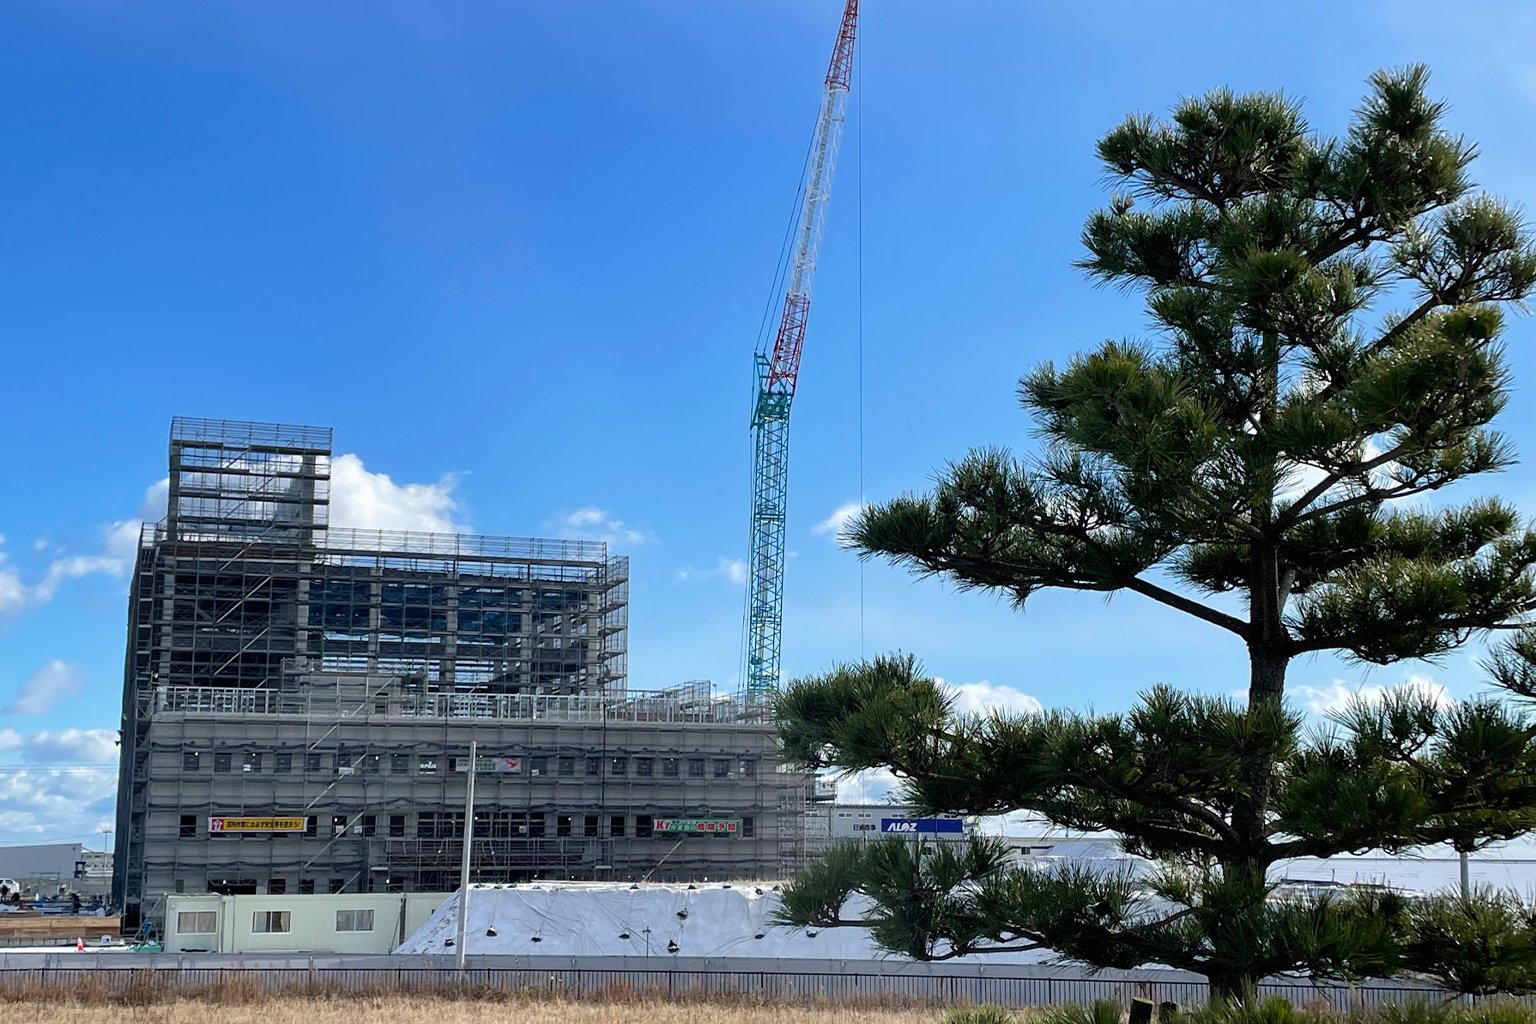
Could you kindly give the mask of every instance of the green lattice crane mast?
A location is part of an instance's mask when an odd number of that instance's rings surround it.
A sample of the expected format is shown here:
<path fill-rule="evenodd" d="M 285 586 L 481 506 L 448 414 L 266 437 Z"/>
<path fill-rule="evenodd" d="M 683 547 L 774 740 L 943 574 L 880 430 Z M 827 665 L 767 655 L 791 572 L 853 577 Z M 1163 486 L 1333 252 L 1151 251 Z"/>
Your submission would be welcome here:
<path fill-rule="evenodd" d="M 847 0 L 827 74 L 816 130 L 806 167 L 800 208 L 794 232 L 781 319 L 770 351 L 764 343 L 755 354 L 757 387 L 752 418 L 754 450 L 747 635 L 746 695 L 759 703 L 776 691 L 780 682 L 789 424 L 810 308 L 812 287 L 852 78 L 858 0 Z"/>

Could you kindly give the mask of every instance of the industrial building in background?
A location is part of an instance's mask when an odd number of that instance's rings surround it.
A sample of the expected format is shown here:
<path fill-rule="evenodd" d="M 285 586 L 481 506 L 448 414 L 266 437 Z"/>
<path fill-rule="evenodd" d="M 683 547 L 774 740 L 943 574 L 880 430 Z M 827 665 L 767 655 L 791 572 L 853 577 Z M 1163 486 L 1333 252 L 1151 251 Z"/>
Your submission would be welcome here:
<path fill-rule="evenodd" d="M 18 897 L 37 898 L 55 897 L 64 894 L 75 894 L 85 897 L 106 897 L 110 877 L 110 854 L 103 849 L 90 849 L 79 843 L 0 845 L 0 881 L 0 888 L 20 890 L 0 892 L 0 902 Z"/>
<path fill-rule="evenodd" d="M 171 427 L 167 515 L 144 528 L 130 590 L 113 894 L 130 926 L 161 913 L 167 893 L 285 894 L 456 889 L 464 822 L 465 772 L 478 773 L 472 849 L 473 880 L 510 882 L 535 878 L 680 880 L 782 876 L 802 861 L 809 778 L 779 769 L 775 731 L 760 705 L 714 696 L 707 682 L 639 693 L 626 687 L 627 560 L 592 542 L 329 529 L 331 431 L 323 428 L 180 418 Z M 482 755 L 468 764 L 472 737 Z"/>

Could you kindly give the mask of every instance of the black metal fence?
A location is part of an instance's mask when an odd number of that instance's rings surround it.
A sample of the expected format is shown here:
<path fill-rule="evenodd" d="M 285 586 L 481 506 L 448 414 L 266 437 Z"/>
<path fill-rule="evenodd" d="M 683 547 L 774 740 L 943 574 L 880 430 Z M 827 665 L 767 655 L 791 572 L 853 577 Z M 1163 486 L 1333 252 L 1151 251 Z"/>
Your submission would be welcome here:
<path fill-rule="evenodd" d="M 846 970 L 635 969 L 618 967 L 471 967 L 461 974 L 451 967 L 412 965 L 410 957 L 369 957 L 400 962 L 386 966 L 299 966 L 290 958 L 280 964 L 212 967 L 133 964 L 128 956 L 91 957 L 93 964 L 72 964 L 64 957 L 50 954 L 47 965 L 0 968 L 0 989 L 66 993 L 90 991 L 106 996 L 208 995 L 237 992 L 269 994 L 490 993 L 557 996 L 572 999 L 738 999 L 751 1001 L 945 1005 L 990 1004 L 1019 1007 L 1115 1000 L 1125 1004 L 1135 997 L 1191 1005 L 1208 1000 L 1205 982 L 1183 972 L 1138 972 L 1136 977 L 1099 977 L 1080 973 L 990 970 L 959 973 L 904 969 Z M 1265 983 L 1260 994 L 1285 998 L 1297 1005 L 1322 1002 L 1339 1009 L 1421 999 L 1445 1000 L 1447 994 L 1430 986 L 1376 983 L 1353 986 L 1314 984 L 1301 979 Z"/>

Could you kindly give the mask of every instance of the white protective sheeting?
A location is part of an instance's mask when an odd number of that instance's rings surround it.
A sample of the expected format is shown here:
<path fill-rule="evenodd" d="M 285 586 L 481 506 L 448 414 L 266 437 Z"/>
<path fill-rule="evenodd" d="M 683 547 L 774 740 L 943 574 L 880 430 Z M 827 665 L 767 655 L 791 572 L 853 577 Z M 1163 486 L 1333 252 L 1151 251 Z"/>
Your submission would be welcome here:
<path fill-rule="evenodd" d="M 777 897 L 770 882 L 699 883 L 695 889 L 682 884 L 552 883 L 472 886 L 466 944 L 470 955 L 644 956 L 806 958 L 839 960 L 906 959 L 880 950 L 861 928 L 807 930 L 771 924 Z M 1302 889 L 1357 884 L 1390 886 L 1409 893 L 1454 890 L 1460 878 L 1457 860 L 1440 855 L 1422 858 L 1376 856 L 1286 861 L 1271 868 L 1271 881 Z M 1527 897 L 1536 896 L 1536 862 L 1487 854 L 1473 856 L 1470 875 L 1474 885 L 1514 890 Z M 397 951 L 404 953 L 451 953 L 457 925 L 458 896 L 449 898 Z M 1066 856 L 1035 857 L 1034 866 L 1047 869 L 1055 861 L 1068 860 L 1099 872 L 1138 874 L 1149 866 L 1108 843 L 1083 845 Z M 968 962 L 1039 963 L 1051 958 L 1047 950 L 967 956 Z"/>
<path fill-rule="evenodd" d="M 512 887 L 472 886 L 465 944 L 470 955 L 648 956 L 801 958 L 863 960 L 894 958 L 875 947 L 864 930 L 855 928 L 808 930 L 775 925 L 769 920 L 778 900 L 769 883 L 720 885 L 700 882 L 695 890 L 683 885 L 646 884 L 635 890 L 627 884 L 577 883 L 530 883 Z M 450 953 L 456 932 L 459 898 L 455 894 L 396 951 L 404 953 Z M 1034 963 L 1047 959 L 1045 951 L 987 955 L 991 962 Z"/>

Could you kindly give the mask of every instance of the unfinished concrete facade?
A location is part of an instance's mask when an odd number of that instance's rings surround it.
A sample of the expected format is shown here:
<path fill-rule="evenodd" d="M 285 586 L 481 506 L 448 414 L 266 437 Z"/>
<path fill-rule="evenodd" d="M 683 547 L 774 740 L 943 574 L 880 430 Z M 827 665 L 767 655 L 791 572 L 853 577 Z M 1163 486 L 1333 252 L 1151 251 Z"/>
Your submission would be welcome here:
<path fill-rule="evenodd" d="M 456 885 L 469 741 L 479 742 L 473 875 L 483 882 L 537 877 L 682 879 L 774 875 L 792 867 L 803 852 L 804 777 L 777 770 L 773 726 L 744 706 L 711 697 L 706 683 L 645 695 L 626 690 L 627 562 L 598 543 L 328 529 L 329 429 L 177 418 L 171 432 L 167 519 L 145 527 L 130 594 L 114 893 L 132 921 L 170 892 L 279 892 L 443 889 Z"/>

